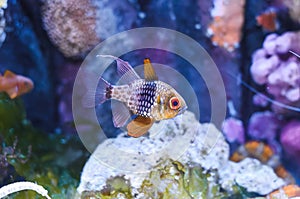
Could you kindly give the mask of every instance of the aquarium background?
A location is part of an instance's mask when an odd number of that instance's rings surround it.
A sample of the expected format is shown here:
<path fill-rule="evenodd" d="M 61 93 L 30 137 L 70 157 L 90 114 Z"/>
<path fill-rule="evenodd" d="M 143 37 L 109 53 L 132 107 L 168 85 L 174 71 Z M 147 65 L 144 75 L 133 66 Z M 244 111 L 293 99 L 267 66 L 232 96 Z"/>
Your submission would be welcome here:
<path fill-rule="evenodd" d="M 247 143 L 254 141 L 270 147 L 272 154 L 278 155 L 280 164 L 294 180 L 296 184 L 300 183 L 300 61 L 290 50 L 300 55 L 300 2 L 296 0 L 210 0 L 206 1 L 196 0 L 177 1 L 173 0 L 85 0 L 81 1 L 69 0 L 0 0 L 0 71 L 2 75 L 8 70 L 31 79 L 34 83 L 33 90 L 12 100 L 4 90 L 5 81 L 0 82 L 0 169 L 0 187 L 19 181 L 33 181 L 45 187 L 52 198 L 75 198 L 76 189 L 79 184 L 82 169 L 90 154 L 85 148 L 77 135 L 72 113 L 72 91 L 77 72 L 87 54 L 98 44 L 116 33 L 140 27 L 159 27 L 172 29 L 187 35 L 199 43 L 207 52 L 216 64 L 224 80 L 227 104 L 227 118 L 222 126 L 218 126 L 229 144 L 231 155 L 242 146 L 247 149 Z M 208 89 L 202 78 L 187 61 L 169 52 L 155 49 L 145 49 L 126 53 L 122 58 L 134 66 L 140 65 L 146 56 L 154 62 L 170 66 L 178 71 L 188 80 L 197 96 L 201 123 L 210 122 L 211 113 Z M 105 125 L 104 130 L 109 138 L 115 138 L 121 131 L 113 126 L 110 106 L 106 105 L 96 108 L 97 114 Z M 112 65 L 103 76 L 111 82 L 117 82 L 116 67 Z M 38 198 L 37 194 L 30 191 L 10 195 L 11 198 Z M 252 153 L 247 154 L 262 161 L 263 153 Z"/>

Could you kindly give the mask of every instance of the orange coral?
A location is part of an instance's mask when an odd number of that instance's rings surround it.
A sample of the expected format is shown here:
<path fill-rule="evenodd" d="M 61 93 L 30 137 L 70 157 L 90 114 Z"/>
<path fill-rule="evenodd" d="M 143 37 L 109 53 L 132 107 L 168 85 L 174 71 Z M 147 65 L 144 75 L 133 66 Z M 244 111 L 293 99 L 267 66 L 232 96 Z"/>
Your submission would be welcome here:
<path fill-rule="evenodd" d="M 233 154 L 230 159 L 231 161 L 238 162 L 248 157 L 254 158 L 259 160 L 263 163 L 273 167 L 274 170 L 277 175 L 278 176 L 282 178 L 287 182 L 290 183 L 294 183 L 294 179 L 290 173 L 280 164 L 278 157 L 271 148 L 271 147 L 266 144 L 262 142 L 256 141 L 249 141 L 243 145 L 238 148 Z"/>
<path fill-rule="evenodd" d="M 290 198 L 295 197 L 299 197 L 300 195 L 300 187 L 296 185 L 290 184 L 292 185 L 288 185 L 281 188 L 280 189 L 273 192 L 268 195 L 267 198 L 269 199 L 286 198 L 286 197 Z"/>
<path fill-rule="evenodd" d="M 244 8 L 245 0 L 214 0 L 214 7 L 211 12 L 213 18 L 213 22 L 209 26 L 208 31 L 207 29 L 208 34 L 211 38 L 213 44 L 224 47 L 229 51 L 231 51 L 238 47 L 242 35 L 241 31 L 244 20 Z"/>
<path fill-rule="evenodd" d="M 276 30 L 278 26 L 276 20 L 277 16 L 276 12 L 272 11 L 267 12 L 263 13 L 262 14 L 256 17 L 256 20 L 258 24 L 262 26 L 265 30 L 270 31 L 274 31 Z"/>

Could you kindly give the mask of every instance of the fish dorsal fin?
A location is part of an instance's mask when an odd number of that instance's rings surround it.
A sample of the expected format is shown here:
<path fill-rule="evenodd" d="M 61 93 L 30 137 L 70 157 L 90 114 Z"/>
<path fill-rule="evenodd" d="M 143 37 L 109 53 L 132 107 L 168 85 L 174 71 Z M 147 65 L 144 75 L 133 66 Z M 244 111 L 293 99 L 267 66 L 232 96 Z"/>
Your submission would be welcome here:
<path fill-rule="evenodd" d="M 112 109 L 113 119 L 114 126 L 118 128 L 121 127 L 125 126 L 126 122 L 129 120 L 131 115 L 130 112 L 124 103 L 119 101 L 113 100 L 111 102 Z"/>
<path fill-rule="evenodd" d="M 154 121 L 150 118 L 148 117 L 138 116 L 127 125 L 128 135 L 134 137 L 139 137 L 143 135 L 148 132 L 148 131 L 151 127 Z"/>
<path fill-rule="evenodd" d="M 4 74 L 4 77 L 8 78 L 12 78 L 16 77 L 16 74 L 9 70 L 6 70 Z"/>
<path fill-rule="evenodd" d="M 145 59 L 144 60 L 144 77 L 146 81 L 157 81 L 158 79 L 158 78 L 152 65 L 150 61 L 151 60 L 147 58 Z"/>
<path fill-rule="evenodd" d="M 115 60 L 116 60 L 117 64 L 117 68 L 118 72 L 120 75 L 122 79 L 122 82 L 123 84 L 130 83 L 136 80 L 141 79 L 141 77 L 140 77 L 129 63 L 117 57 L 110 55 L 99 55 L 97 56 L 111 58 Z"/>

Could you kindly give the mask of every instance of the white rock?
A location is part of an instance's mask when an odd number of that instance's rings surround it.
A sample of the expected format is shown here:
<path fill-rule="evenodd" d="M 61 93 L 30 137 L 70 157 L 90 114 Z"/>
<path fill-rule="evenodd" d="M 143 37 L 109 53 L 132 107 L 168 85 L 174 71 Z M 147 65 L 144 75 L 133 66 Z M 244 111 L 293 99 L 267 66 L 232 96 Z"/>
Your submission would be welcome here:
<path fill-rule="evenodd" d="M 229 154 L 229 147 L 219 130 L 212 124 L 200 124 L 195 118 L 193 113 L 186 111 L 184 114 L 172 120 L 168 120 L 157 123 L 150 129 L 149 136 L 137 138 L 125 137 L 123 133 L 116 138 L 106 140 L 100 144 L 85 165 L 81 177 L 81 181 L 77 192 L 101 190 L 106 183 L 106 179 L 119 175 L 125 175 L 125 178 L 130 180 L 134 192 L 139 188 L 142 182 L 154 166 L 158 164 L 160 160 L 169 158 L 179 161 L 184 164 L 190 162 L 198 163 L 206 169 L 217 169 L 220 176 L 220 183 L 224 189 L 230 191 L 232 185 L 237 181 L 241 186 L 245 186 L 248 190 L 263 194 L 268 193 L 284 184 L 282 180 L 278 178 L 270 167 L 260 164 L 257 160 L 247 159 L 239 163 L 235 163 L 228 160 Z"/>

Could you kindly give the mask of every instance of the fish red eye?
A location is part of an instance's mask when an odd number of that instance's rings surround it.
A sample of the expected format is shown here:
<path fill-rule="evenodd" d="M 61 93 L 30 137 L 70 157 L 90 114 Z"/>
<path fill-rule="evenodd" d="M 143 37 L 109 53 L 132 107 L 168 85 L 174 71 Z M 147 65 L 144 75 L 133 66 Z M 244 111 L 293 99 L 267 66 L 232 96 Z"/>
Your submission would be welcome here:
<path fill-rule="evenodd" d="M 180 106 L 180 102 L 178 98 L 176 97 L 172 97 L 169 102 L 170 104 L 170 108 L 174 110 L 178 109 Z"/>

